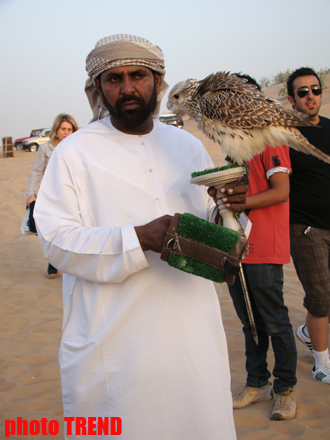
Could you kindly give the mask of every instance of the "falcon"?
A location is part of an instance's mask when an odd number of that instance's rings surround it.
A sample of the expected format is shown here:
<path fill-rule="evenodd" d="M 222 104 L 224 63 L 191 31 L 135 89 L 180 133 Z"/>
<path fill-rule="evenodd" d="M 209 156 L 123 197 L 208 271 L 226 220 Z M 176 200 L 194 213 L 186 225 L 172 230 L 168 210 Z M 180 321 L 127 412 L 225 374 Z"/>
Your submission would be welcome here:
<path fill-rule="evenodd" d="M 297 150 L 314 156 L 330 164 L 330 157 L 309 143 L 306 138 L 294 127 L 303 126 L 310 126 L 317 130 L 319 128 L 308 121 L 304 115 L 295 111 L 285 110 L 279 102 L 263 93 L 253 84 L 248 83 L 247 79 L 239 77 L 229 72 L 219 72 L 211 75 L 200 81 L 190 79 L 180 82 L 173 87 L 168 96 L 167 108 L 180 116 L 187 114 L 196 121 L 199 129 L 211 139 L 219 143 L 224 152 L 230 157 L 232 162 L 242 165 L 256 154 L 260 154 L 267 146 L 287 145 Z"/>

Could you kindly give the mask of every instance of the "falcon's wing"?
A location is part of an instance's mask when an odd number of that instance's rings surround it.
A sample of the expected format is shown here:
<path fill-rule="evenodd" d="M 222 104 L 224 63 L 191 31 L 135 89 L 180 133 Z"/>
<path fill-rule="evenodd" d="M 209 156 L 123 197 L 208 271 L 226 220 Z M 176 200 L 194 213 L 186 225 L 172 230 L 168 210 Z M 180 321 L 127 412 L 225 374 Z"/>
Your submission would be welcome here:
<path fill-rule="evenodd" d="M 222 123 L 232 128 L 246 129 L 259 128 L 264 128 L 270 126 L 282 126 L 286 127 L 307 126 L 311 126 L 311 124 L 298 116 L 284 109 L 279 102 L 274 99 L 267 96 L 258 90 L 254 85 L 247 83 L 245 79 L 237 77 L 224 72 L 210 75 L 202 81 L 197 90 L 198 103 L 198 107 L 203 116 L 212 120 L 221 120 Z"/>

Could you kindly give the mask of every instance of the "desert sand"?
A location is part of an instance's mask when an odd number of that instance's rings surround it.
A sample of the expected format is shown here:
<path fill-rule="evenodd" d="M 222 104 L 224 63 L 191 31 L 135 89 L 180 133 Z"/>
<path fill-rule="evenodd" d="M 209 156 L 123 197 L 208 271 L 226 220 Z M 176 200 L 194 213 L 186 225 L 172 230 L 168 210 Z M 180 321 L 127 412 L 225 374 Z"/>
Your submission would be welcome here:
<path fill-rule="evenodd" d="M 58 435 L 51 438 L 63 438 L 63 418 L 58 359 L 58 352 L 61 334 L 62 307 L 61 278 L 50 280 L 46 278 L 47 263 L 44 258 L 36 236 L 23 236 L 19 228 L 25 212 L 25 195 L 28 177 L 36 153 L 23 152 L 15 152 L 15 158 L 4 158 L 0 152 L 1 215 L 0 222 L 1 307 L 0 400 L 1 423 L 0 434 L 4 439 L 4 420 L 16 420 L 18 416 L 28 420 L 58 420 L 60 427 Z M 307 440 L 316 439 L 328 440 L 330 436 L 330 386 L 312 381 L 313 359 L 308 349 L 297 340 L 298 358 L 298 383 L 296 389 L 298 405 L 298 414 L 295 420 L 278 422 L 269 420 L 274 401 L 262 402 L 234 412 L 238 440 L 285 439 Z M 245 368 L 244 341 L 241 325 L 235 313 L 226 284 L 216 285 L 221 306 L 223 319 L 228 341 L 233 393 L 240 392 L 245 383 Z M 285 267 L 285 297 L 294 329 L 304 322 L 305 312 L 302 306 L 303 291 L 295 273 L 294 267 L 290 264 Z M 216 164 L 221 163 L 224 157 L 219 147 L 199 133 L 192 121 L 186 121 L 185 128 L 201 138 Z M 271 348 L 269 354 L 269 368 L 273 368 L 274 361 Z M 41 435 L 12 436 L 12 438 L 37 438 Z"/>

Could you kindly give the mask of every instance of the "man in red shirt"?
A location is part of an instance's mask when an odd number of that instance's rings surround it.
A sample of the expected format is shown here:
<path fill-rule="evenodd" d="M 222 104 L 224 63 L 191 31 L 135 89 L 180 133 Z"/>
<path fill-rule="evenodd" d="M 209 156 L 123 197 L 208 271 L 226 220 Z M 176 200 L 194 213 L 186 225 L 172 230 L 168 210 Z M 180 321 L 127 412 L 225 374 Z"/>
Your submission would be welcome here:
<path fill-rule="evenodd" d="M 252 158 L 248 163 L 250 170 L 246 207 L 252 226 L 249 242 L 249 254 L 242 262 L 243 269 L 258 332 L 258 346 L 254 341 L 245 304 L 241 283 L 238 277 L 232 286 L 228 286 L 237 314 L 243 325 L 246 347 L 246 359 L 247 381 L 243 391 L 233 398 L 234 409 L 243 408 L 255 402 L 272 399 L 273 391 L 269 379 L 271 375 L 266 361 L 270 336 L 275 356 L 275 365 L 273 371 L 274 381 L 275 405 L 271 416 L 272 420 L 293 419 L 296 415 L 296 405 L 295 394 L 297 355 L 293 331 L 283 297 L 283 264 L 290 263 L 289 210 L 289 195 L 291 167 L 288 146 L 274 147 L 267 146 L 263 153 Z M 252 83 L 258 86 L 252 78 L 243 75 Z"/>

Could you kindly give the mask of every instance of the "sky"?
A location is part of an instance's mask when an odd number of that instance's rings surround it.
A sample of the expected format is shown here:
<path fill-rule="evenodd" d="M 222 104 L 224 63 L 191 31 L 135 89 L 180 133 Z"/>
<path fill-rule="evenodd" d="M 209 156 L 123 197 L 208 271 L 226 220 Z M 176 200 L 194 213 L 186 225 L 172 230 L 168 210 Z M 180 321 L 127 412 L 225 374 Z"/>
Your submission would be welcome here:
<path fill-rule="evenodd" d="M 270 78 L 279 72 L 306 66 L 313 67 L 317 70 L 330 67 L 329 51 L 330 33 L 330 0 L 217 0 L 98 0 L 0 0 L 0 79 L 0 137 L 10 136 L 14 139 L 28 136 L 32 129 L 51 127 L 56 116 L 63 112 L 73 116 L 80 127 L 88 124 L 92 115 L 84 90 L 84 86 L 87 75 L 85 68 L 86 57 L 98 40 L 108 35 L 120 33 L 142 36 L 158 46 L 164 51 L 166 69 L 166 80 L 171 88 L 179 81 L 189 78 L 202 79 L 212 72 L 226 71 L 247 73 L 258 80 L 263 77 Z M 162 104 L 161 113 L 167 113 L 165 97 Z"/>

